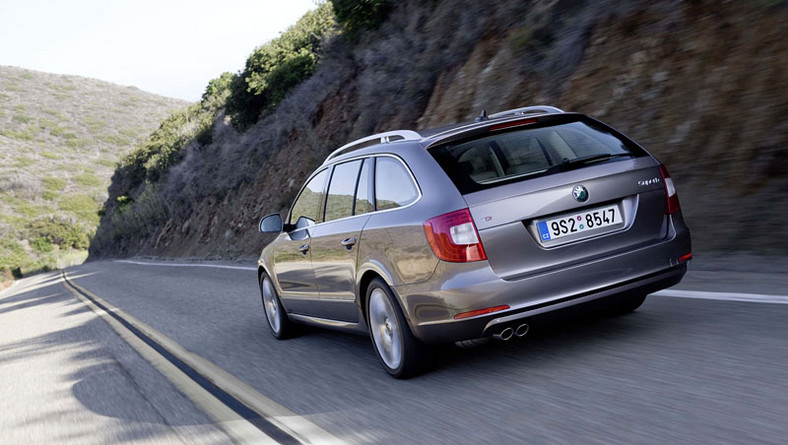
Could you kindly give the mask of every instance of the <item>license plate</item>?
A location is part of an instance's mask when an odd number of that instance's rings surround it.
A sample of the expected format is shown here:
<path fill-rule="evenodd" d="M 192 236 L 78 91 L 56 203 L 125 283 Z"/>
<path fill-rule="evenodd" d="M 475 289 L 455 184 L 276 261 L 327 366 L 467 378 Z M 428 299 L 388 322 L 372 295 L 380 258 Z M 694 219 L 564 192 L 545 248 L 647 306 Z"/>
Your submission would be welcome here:
<path fill-rule="evenodd" d="M 618 206 L 613 205 L 604 207 L 592 209 L 576 213 L 563 215 L 558 217 L 538 222 L 537 226 L 541 240 L 544 242 L 576 234 L 611 226 L 621 223 L 623 220 Z"/>

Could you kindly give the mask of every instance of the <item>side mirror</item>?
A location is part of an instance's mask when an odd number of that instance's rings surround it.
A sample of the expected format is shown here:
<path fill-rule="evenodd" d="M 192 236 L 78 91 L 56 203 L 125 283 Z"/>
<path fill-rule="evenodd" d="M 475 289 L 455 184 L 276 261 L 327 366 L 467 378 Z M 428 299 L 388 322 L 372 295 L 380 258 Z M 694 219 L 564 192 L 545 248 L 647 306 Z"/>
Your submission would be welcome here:
<path fill-rule="evenodd" d="M 275 214 L 270 214 L 264 217 L 260 220 L 259 227 L 260 232 L 265 233 L 280 233 L 283 229 L 283 222 L 281 216 L 277 213 L 273 213 Z"/>
<path fill-rule="evenodd" d="M 315 225 L 315 221 L 312 219 L 305 216 L 300 216 L 297 220 L 294 228 L 299 229 Z"/>

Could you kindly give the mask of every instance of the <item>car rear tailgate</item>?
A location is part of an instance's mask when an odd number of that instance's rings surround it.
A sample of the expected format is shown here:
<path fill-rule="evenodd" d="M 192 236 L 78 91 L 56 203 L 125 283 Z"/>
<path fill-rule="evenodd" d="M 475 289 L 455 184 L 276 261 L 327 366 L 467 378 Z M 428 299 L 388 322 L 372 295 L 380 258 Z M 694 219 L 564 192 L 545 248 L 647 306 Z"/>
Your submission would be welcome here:
<path fill-rule="evenodd" d="M 668 234 L 665 193 L 657 161 L 647 156 L 592 165 L 579 169 L 504 185 L 464 195 L 476 225 L 490 265 L 497 275 L 505 279 L 514 279 L 546 272 L 562 267 L 567 267 L 659 242 Z M 545 234 L 540 235 L 538 223 L 577 217 L 577 232 L 564 235 L 557 239 L 546 240 Z M 619 212 L 617 223 L 589 230 L 587 225 L 579 229 L 593 211 L 607 208 L 610 214 Z M 572 195 L 575 186 L 583 186 L 587 192 L 587 200 L 581 203 Z"/>

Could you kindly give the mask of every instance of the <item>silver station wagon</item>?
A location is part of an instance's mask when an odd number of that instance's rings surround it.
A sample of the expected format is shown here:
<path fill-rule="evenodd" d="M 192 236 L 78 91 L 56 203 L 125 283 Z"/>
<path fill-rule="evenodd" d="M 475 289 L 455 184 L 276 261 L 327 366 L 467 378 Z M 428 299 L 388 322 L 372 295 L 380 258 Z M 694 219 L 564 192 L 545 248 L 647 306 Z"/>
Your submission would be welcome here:
<path fill-rule="evenodd" d="M 285 220 L 275 213 L 260 220 L 260 231 L 278 234 L 263 250 L 257 265 L 265 316 L 275 337 L 283 339 L 295 334 L 296 322 L 369 334 L 382 366 L 394 377 L 405 378 L 423 370 L 430 345 L 487 337 L 505 340 L 526 334 L 532 317 L 583 303 L 603 303 L 622 313 L 636 310 L 650 293 L 679 283 L 692 256 L 689 231 L 683 220 L 676 190 L 667 169 L 643 148 L 614 129 L 584 114 L 566 112 L 550 106 L 533 106 L 482 116 L 471 122 L 425 131 L 392 131 L 360 139 L 335 150 L 304 184 Z"/>

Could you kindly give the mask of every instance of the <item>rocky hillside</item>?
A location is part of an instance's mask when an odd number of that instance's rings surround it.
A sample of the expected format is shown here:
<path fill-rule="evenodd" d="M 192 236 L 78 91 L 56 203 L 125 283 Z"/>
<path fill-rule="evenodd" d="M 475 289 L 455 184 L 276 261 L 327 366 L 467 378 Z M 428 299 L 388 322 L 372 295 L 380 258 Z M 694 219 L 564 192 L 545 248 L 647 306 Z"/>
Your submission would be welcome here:
<path fill-rule="evenodd" d="M 788 8 L 785 1 L 634 1 L 594 0 L 393 2 L 381 26 L 355 34 L 329 34 L 321 46 L 316 72 L 287 95 L 275 108 L 240 133 L 220 108 L 212 125 L 210 141 L 195 139 L 185 144 L 165 174 L 143 182 L 131 181 L 128 172 L 116 172 L 99 230 L 91 246 L 91 257 L 140 255 L 235 257 L 257 255 L 264 242 L 255 229 L 259 216 L 274 211 L 285 211 L 306 176 L 333 149 L 354 138 L 396 128 L 426 128 L 473 118 L 484 108 L 490 112 L 531 104 L 547 104 L 595 115 L 638 140 L 669 166 L 679 191 L 686 219 L 693 230 L 694 251 L 743 251 L 788 254 L 788 232 L 782 229 L 788 217 L 788 132 Z"/>
<path fill-rule="evenodd" d="M 147 138 L 166 116 L 187 103 L 143 92 L 138 89 L 80 77 L 50 74 L 0 65 L 0 281 L 14 270 L 20 273 L 61 265 L 86 258 L 89 241 L 98 223 L 98 211 L 107 198 L 107 187 L 118 160 Z"/>

